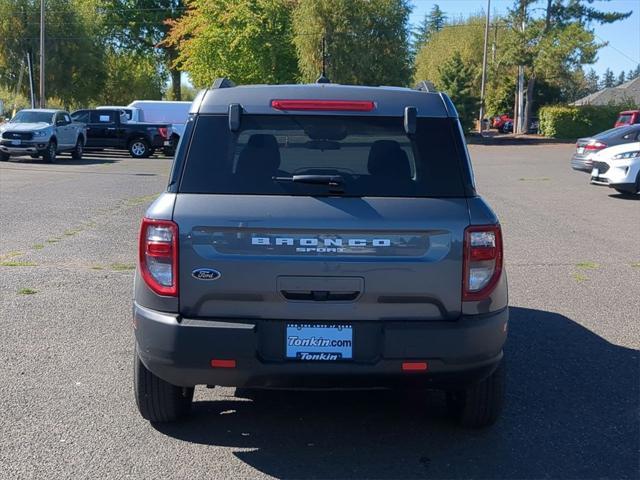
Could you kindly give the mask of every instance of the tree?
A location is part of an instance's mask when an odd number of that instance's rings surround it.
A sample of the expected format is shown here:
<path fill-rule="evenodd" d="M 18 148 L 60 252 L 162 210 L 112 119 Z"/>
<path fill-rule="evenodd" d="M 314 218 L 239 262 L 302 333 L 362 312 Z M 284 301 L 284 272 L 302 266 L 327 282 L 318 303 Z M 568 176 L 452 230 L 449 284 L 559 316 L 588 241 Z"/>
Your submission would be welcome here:
<path fill-rule="evenodd" d="M 45 92 L 48 97 L 57 97 L 62 105 L 69 106 L 88 103 L 102 89 L 104 74 L 104 51 L 101 38 L 96 32 L 100 30 L 100 17 L 95 15 L 95 3 L 91 0 L 47 0 L 45 13 L 46 37 Z M 39 26 L 40 10 L 39 3 L 31 0 L 0 0 L 0 84 L 11 87 L 16 85 L 22 63 L 28 50 L 33 54 L 36 82 L 39 76 Z M 26 95 L 28 91 L 28 82 L 24 81 L 20 92 Z"/>
<path fill-rule="evenodd" d="M 431 34 L 428 46 L 424 46 L 418 51 L 415 62 L 415 81 L 430 80 L 439 85 L 440 71 L 440 66 L 456 53 L 460 56 L 465 64 L 473 69 L 473 76 L 478 91 L 480 87 L 480 73 L 483 51 L 484 19 L 480 17 L 471 17 L 465 20 L 446 25 L 441 30 Z"/>
<path fill-rule="evenodd" d="M 608 68 L 607 68 L 604 73 L 601 87 L 604 88 L 610 88 L 614 86 L 615 86 L 615 77 L 613 71 Z"/>
<path fill-rule="evenodd" d="M 586 83 L 586 87 L 585 96 L 597 92 L 599 89 L 599 85 L 600 81 L 599 77 L 593 68 L 590 68 L 585 78 Z"/>
<path fill-rule="evenodd" d="M 434 4 L 430 12 L 426 14 L 422 21 L 414 33 L 413 46 L 414 51 L 417 52 L 422 46 L 428 42 L 432 34 L 441 30 L 445 26 L 447 17 L 441 9 L 438 4 Z"/>
<path fill-rule="evenodd" d="M 530 14 L 538 0 L 517 0 L 507 19 L 511 27 L 507 58 L 511 65 L 525 65 L 527 72 L 526 102 L 524 122 L 527 126 L 532 110 L 536 81 L 540 78 L 545 78 L 548 82 L 561 83 L 568 80 L 583 63 L 594 63 L 598 49 L 605 44 L 597 44 L 593 32 L 588 26 L 593 23 L 611 23 L 628 17 L 632 12 L 602 12 L 590 6 L 594 0 L 547 0 L 543 16 L 534 18 Z"/>
<path fill-rule="evenodd" d="M 185 7 L 183 0 L 100 0 L 100 10 L 105 18 L 104 31 L 112 48 L 117 51 L 126 52 L 133 50 L 139 54 L 154 57 L 158 63 L 164 66 L 171 76 L 173 97 L 177 99 L 181 99 L 181 73 L 177 66 L 177 51 L 175 45 L 165 42 L 172 23 L 184 13 Z"/>
<path fill-rule="evenodd" d="M 188 9 L 182 17 L 174 22 L 165 44 L 176 49 L 178 53 L 174 65 L 188 72 L 195 86 L 208 87 L 216 77 L 228 77 L 239 83 L 293 83 L 298 76 L 297 61 L 293 44 L 292 15 L 294 1 L 287 0 L 185 0 Z"/>
<path fill-rule="evenodd" d="M 121 52 L 111 49 L 107 52 L 105 60 L 106 74 L 104 86 L 95 100 L 97 104 L 126 105 L 136 99 L 155 100 L 162 99 L 166 76 L 160 73 L 155 58 L 146 56 L 136 51 Z"/>
<path fill-rule="evenodd" d="M 469 131 L 472 127 L 479 108 L 479 98 L 475 92 L 477 92 L 474 85 L 474 72 L 472 67 L 464 62 L 460 53 L 456 51 L 450 59 L 441 65 L 439 69 L 439 78 L 438 87 L 443 91 L 447 93 L 456 107 L 464 130 Z"/>
<path fill-rule="evenodd" d="M 407 0 L 299 0 L 294 16 L 294 43 L 297 51 L 301 80 L 307 82 L 314 81 L 322 71 L 322 38 L 326 38 L 327 52 L 327 74 L 331 81 L 344 84 L 387 85 L 407 85 L 410 78 L 410 65 L 407 22 L 410 10 Z"/>
<path fill-rule="evenodd" d="M 625 72 L 623 71 L 621 71 L 619 75 L 617 80 L 616 85 L 620 85 L 624 83 L 625 83 L 626 79 L 625 78 Z"/>

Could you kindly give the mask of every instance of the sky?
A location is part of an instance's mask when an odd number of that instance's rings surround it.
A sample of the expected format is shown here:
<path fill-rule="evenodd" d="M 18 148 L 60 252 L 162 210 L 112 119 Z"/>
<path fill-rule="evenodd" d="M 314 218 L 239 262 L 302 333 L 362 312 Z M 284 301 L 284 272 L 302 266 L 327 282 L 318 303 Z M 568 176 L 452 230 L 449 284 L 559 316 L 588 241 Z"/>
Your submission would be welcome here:
<path fill-rule="evenodd" d="M 583 66 L 586 72 L 591 67 L 601 76 L 606 69 L 611 68 L 617 77 L 621 70 L 627 72 L 636 68 L 640 61 L 640 0 L 613 0 L 609 1 L 597 0 L 592 3 L 594 7 L 604 11 L 633 12 L 629 18 L 609 25 L 592 25 L 598 42 L 606 41 L 610 43 L 599 50 L 598 58 L 595 64 Z M 448 17 L 453 18 L 464 17 L 486 11 L 487 0 L 442 0 L 438 1 L 424 0 L 411 0 L 413 11 L 410 18 L 411 25 L 418 25 L 434 4 L 438 4 Z M 515 0 L 491 0 L 491 13 L 499 15 L 506 13 L 507 9 L 514 5 Z M 539 1 L 540 6 L 544 6 L 547 1 Z"/>

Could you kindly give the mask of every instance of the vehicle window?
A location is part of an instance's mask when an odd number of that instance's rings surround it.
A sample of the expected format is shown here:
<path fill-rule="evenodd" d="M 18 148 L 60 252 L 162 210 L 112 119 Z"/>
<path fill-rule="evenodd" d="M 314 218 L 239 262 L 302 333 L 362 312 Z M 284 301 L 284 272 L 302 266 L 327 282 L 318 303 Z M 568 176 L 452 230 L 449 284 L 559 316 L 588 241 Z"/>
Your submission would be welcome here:
<path fill-rule="evenodd" d="M 54 116 L 51 112 L 25 111 L 19 111 L 10 121 L 10 123 L 39 123 L 41 122 L 51 124 Z"/>
<path fill-rule="evenodd" d="M 620 115 L 617 121 L 617 123 L 631 124 L 632 115 L 630 114 L 623 114 L 625 115 Z"/>
<path fill-rule="evenodd" d="M 133 117 L 133 113 L 131 109 L 123 109 L 122 111 L 126 117 L 126 121 L 130 121 L 132 118 Z"/>
<path fill-rule="evenodd" d="M 77 111 L 79 112 L 74 112 L 71 116 L 72 119 L 76 122 L 85 123 L 89 123 L 89 112 L 87 111 Z"/>
<path fill-rule="evenodd" d="M 64 115 L 63 113 L 63 117 L 66 123 L 71 123 L 71 120 L 69 115 L 65 113 Z"/>
<path fill-rule="evenodd" d="M 187 193 L 256 194 L 277 195 L 327 195 L 329 190 L 327 185 L 291 182 L 292 175 L 337 175 L 341 177 L 345 196 L 395 196 L 399 197 L 464 196 L 459 153 L 455 146 L 456 124 L 449 118 L 419 118 L 416 135 L 411 138 L 404 132 L 403 119 L 397 117 L 305 116 L 271 115 L 244 115 L 241 121 L 241 131 L 233 133 L 229 132 L 227 116 L 202 116 L 197 119 L 179 191 Z"/>
<path fill-rule="evenodd" d="M 113 111 L 96 110 L 91 112 L 90 115 L 91 123 L 115 123 L 115 116 Z"/>

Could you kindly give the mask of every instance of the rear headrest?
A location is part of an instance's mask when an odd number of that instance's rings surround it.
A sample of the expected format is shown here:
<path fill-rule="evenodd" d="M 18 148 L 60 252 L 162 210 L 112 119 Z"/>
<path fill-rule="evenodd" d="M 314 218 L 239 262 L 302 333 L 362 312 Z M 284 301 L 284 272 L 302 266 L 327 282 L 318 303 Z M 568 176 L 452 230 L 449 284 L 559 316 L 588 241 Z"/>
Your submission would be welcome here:
<path fill-rule="evenodd" d="M 402 149 L 397 141 L 389 140 L 378 140 L 373 143 L 370 150 L 368 160 L 368 170 L 371 175 L 380 176 L 384 176 L 393 179 L 411 180 L 411 169 L 407 154 Z"/>
<path fill-rule="evenodd" d="M 246 146 L 239 155 L 236 173 L 244 175 L 271 176 L 275 174 L 279 167 L 281 161 L 279 148 L 277 140 L 273 134 L 254 134 L 250 136 Z"/>

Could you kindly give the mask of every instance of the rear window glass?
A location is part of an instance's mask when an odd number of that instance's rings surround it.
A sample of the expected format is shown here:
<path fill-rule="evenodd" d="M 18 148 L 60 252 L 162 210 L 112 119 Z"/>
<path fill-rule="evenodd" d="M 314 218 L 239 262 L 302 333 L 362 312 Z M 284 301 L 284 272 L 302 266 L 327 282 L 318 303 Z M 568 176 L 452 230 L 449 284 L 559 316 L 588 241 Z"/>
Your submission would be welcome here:
<path fill-rule="evenodd" d="M 621 123 L 628 124 L 632 123 L 632 115 L 630 114 L 623 114 L 625 115 L 620 115 L 617 121 L 617 123 Z"/>
<path fill-rule="evenodd" d="M 286 195 L 326 195 L 330 193 L 330 186 L 322 183 L 322 177 L 338 176 L 341 196 L 386 196 L 403 197 L 464 196 L 465 192 L 460 171 L 461 162 L 455 145 L 457 132 L 452 119 L 418 118 L 417 133 L 410 137 L 405 133 L 402 118 L 395 117 L 278 115 L 243 115 L 239 132 L 230 132 L 227 116 L 200 116 L 197 120 L 189 149 L 179 191 L 185 193 Z M 306 175 L 316 179 L 318 184 L 296 181 Z"/>

